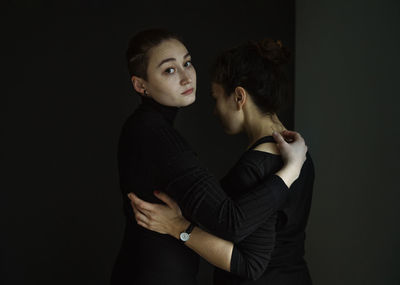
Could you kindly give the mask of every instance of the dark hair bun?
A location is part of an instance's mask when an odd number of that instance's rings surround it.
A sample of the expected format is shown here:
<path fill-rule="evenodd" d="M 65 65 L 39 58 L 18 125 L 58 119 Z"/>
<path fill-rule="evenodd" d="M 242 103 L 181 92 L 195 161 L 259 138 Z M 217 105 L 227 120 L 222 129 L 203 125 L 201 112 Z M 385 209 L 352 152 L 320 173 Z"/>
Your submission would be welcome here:
<path fill-rule="evenodd" d="M 290 56 L 289 50 L 279 41 L 267 38 L 259 41 L 250 41 L 222 52 L 217 58 L 214 64 L 213 70 L 212 81 L 221 85 L 227 95 L 232 94 L 237 86 L 240 86 L 247 90 L 257 107 L 265 114 L 270 114 L 277 113 L 286 107 L 288 92 L 288 86 L 287 69 L 283 64 L 288 63 Z"/>
<path fill-rule="evenodd" d="M 258 41 L 252 43 L 256 46 L 256 47 L 260 55 L 264 58 L 274 63 L 275 64 L 279 65 L 288 63 L 288 62 L 290 58 L 290 53 L 287 47 L 282 46 L 282 42 L 279 40 L 274 40 L 269 38 L 265 38 L 265 39 Z"/>

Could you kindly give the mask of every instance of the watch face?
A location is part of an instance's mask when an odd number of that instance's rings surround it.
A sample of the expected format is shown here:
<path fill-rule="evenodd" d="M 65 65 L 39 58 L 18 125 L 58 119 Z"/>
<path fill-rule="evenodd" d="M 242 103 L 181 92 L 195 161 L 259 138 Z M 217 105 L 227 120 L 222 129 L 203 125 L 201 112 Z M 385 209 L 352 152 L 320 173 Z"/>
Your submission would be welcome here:
<path fill-rule="evenodd" d="M 182 232 L 180 235 L 180 239 L 185 242 L 186 241 L 189 239 L 189 234 L 185 232 Z"/>

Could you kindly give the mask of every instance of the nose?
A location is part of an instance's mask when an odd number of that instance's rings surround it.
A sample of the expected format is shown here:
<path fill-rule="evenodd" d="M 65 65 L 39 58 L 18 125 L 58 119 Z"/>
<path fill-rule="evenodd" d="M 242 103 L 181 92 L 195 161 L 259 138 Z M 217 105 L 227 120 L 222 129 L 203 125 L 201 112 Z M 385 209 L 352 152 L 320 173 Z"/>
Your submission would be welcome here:
<path fill-rule="evenodd" d="M 184 72 L 181 73 L 181 82 L 180 80 L 181 85 L 186 85 L 192 82 L 192 79 L 188 73 L 184 71 Z"/>

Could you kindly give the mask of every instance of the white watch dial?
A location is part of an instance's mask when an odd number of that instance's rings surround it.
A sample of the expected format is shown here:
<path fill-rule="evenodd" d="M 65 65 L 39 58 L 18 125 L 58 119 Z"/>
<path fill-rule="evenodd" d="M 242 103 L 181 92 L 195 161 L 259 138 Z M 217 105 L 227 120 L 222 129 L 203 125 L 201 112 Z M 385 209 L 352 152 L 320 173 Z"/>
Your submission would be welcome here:
<path fill-rule="evenodd" d="M 185 242 L 188 240 L 189 240 L 190 235 L 188 233 L 184 232 L 183 231 L 180 235 L 180 239 Z"/>

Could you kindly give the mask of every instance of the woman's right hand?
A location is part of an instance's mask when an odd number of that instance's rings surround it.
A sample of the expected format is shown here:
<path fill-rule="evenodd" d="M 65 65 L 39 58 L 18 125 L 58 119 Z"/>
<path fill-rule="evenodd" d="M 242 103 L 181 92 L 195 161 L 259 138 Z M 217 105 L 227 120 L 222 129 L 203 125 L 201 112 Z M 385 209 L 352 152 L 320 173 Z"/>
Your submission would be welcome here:
<path fill-rule="evenodd" d="M 284 167 L 279 171 L 275 174 L 282 178 L 289 188 L 295 180 L 299 177 L 301 169 L 306 159 L 306 153 L 308 149 L 302 136 L 297 132 L 285 130 L 281 133 L 274 132 L 273 136 L 280 151 L 282 158 L 284 162 Z"/>
<path fill-rule="evenodd" d="M 182 232 L 189 226 L 190 222 L 183 217 L 180 209 L 176 202 L 166 194 L 162 192 L 155 191 L 154 195 L 159 199 L 165 203 L 165 205 L 152 203 L 147 202 L 139 198 L 133 193 L 129 193 L 128 196 L 131 201 L 131 205 L 133 209 L 137 223 L 141 226 L 149 230 L 164 234 L 168 234 L 178 239 L 181 232 Z"/>

